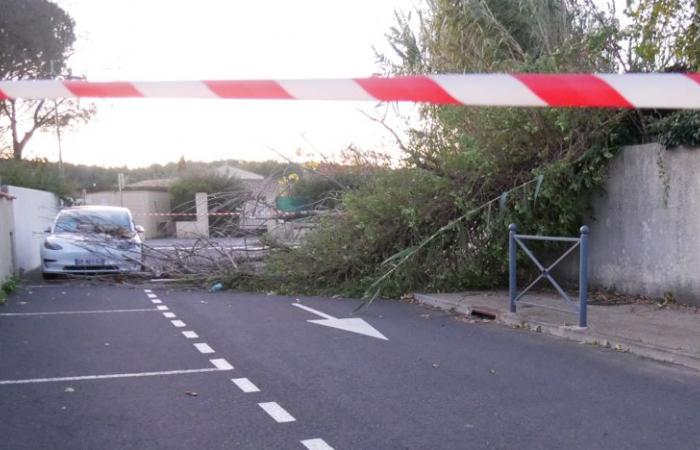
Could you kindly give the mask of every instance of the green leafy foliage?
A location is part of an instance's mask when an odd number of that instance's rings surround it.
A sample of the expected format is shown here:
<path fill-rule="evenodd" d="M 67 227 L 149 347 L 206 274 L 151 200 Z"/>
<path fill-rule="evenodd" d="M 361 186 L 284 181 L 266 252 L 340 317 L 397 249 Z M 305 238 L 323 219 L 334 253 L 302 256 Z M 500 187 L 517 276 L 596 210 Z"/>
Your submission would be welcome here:
<path fill-rule="evenodd" d="M 19 283 L 19 279 L 15 276 L 11 276 L 0 284 L 0 305 L 5 304 L 7 297 L 14 292 L 17 288 Z"/>
<path fill-rule="evenodd" d="M 659 143 L 669 150 L 680 146 L 695 147 L 700 146 L 700 111 L 679 111 L 664 116 L 652 122 L 651 125 L 652 132 L 657 138 Z"/>
<path fill-rule="evenodd" d="M 75 40 L 75 22 L 60 6 L 47 0 L 0 0 L 0 79 L 8 80 L 53 78 L 57 76 L 72 77 L 66 63 L 72 52 L 72 46 Z M 81 105 L 78 101 L 67 99 L 56 103 L 43 100 L 0 100 L 0 155 L 22 160 L 24 149 L 37 130 L 44 129 L 55 126 L 64 127 L 74 123 L 88 120 L 94 113 L 94 108 Z"/>
<path fill-rule="evenodd" d="M 65 199 L 70 199 L 75 193 L 77 186 L 74 179 L 70 177 L 62 178 L 56 164 L 49 163 L 45 160 L 41 159 L 28 160 L 0 159 L 0 184 L 17 186 L 48 191 L 53 192 Z"/>
<path fill-rule="evenodd" d="M 281 292 L 332 293 L 396 296 L 418 289 L 435 291 L 486 288 L 504 284 L 507 271 L 507 224 L 516 222 L 524 232 L 552 235 L 576 235 L 591 196 L 603 183 L 608 163 L 624 140 L 617 129 L 630 115 L 625 111 L 590 109 L 481 108 L 445 106 L 422 106 L 422 127 L 409 130 L 410 141 L 405 145 L 404 168 L 378 174 L 371 183 L 342 197 L 341 215 L 325 220 L 300 248 L 280 249 L 270 259 L 258 284 Z M 435 0 L 415 18 L 397 13 L 397 24 L 388 35 L 395 57 L 380 55 L 387 72 L 397 74 L 496 71 L 537 72 L 608 72 L 617 69 L 620 30 L 616 22 L 585 2 L 470 0 L 457 1 Z"/>
<path fill-rule="evenodd" d="M 306 163 L 299 171 L 286 177 L 289 188 L 287 194 L 300 200 L 306 206 L 302 209 L 323 209 L 334 208 L 339 205 L 343 195 L 348 191 L 355 190 L 367 184 L 370 179 L 381 169 L 374 166 L 346 165 L 323 163 L 325 164 Z"/>

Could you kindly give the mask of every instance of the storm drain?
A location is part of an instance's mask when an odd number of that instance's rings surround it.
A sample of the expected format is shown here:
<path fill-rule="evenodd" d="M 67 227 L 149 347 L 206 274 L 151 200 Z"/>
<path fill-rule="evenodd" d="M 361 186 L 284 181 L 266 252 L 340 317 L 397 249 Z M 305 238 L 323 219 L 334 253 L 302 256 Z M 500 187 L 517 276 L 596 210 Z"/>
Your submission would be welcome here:
<path fill-rule="evenodd" d="M 470 316 L 482 320 L 492 320 L 490 321 L 496 320 L 496 313 L 487 308 L 474 307 L 470 311 Z"/>

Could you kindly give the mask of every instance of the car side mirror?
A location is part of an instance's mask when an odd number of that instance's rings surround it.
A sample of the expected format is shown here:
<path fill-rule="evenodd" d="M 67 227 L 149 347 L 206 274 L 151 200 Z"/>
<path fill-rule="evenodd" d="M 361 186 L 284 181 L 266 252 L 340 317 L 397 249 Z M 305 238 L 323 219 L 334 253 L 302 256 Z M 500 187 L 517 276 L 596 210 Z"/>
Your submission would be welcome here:
<path fill-rule="evenodd" d="M 50 234 L 51 232 L 51 228 L 49 227 L 45 229 L 44 232 L 46 234 Z"/>
<path fill-rule="evenodd" d="M 145 229 L 144 227 L 140 225 L 136 225 L 135 228 L 136 232 L 140 234 L 141 234 L 145 233 Z"/>

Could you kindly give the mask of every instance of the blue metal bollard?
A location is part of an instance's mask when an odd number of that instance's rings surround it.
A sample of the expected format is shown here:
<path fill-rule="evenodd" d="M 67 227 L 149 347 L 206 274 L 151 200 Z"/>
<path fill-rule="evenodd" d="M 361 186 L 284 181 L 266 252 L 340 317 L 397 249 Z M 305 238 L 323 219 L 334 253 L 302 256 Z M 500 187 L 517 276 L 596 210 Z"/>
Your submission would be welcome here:
<path fill-rule="evenodd" d="M 580 261 L 579 284 L 579 327 L 587 327 L 587 309 L 588 291 L 587 287 L 588 277 L 588 245 L 589 227 L 584 225 L 580 229 Z"/>
<path fill-rule="evenodd" d="M 516 312 L 516 303 L 515 301 L 517 293 L 516 266 L 516 245 L 515 236 L 517 232 L 517 226 L 514 224 L 510 224 L 508 228 L 509 230 L 509 287 L 510 309 L 511 314 Z"/>

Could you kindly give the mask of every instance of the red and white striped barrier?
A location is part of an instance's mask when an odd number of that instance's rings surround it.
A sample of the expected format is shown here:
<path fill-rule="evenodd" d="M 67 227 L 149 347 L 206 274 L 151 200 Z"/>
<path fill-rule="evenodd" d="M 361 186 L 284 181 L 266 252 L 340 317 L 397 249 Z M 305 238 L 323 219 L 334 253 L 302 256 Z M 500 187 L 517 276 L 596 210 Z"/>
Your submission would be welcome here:
<path fill-rule="evenodd" d="M 649 108 L 700 109 L 700 73 L 647 74 L 478 74 L 356 78 L 352 79 L 176 81 L 114 82 L 96 82 L 69 80 L 38 80 L 0 81 L 0 99 L 111 98 L 136 98 L 141 97 L 182 98 L 271 99 L 356 101 L 404 101 L 443 104 L 486 106 Z"/>
<path fill-rule="evenodd" d="M 182 212 L 184 213 L 135 213 L 132 215 L 139 216 L 151 216 L 166 217 L 185 216 L 189 217 L 200 216 L 238 216 L 241 214 L 237 212 L 220 212 L 198 213 L 188 213 Z"/>

